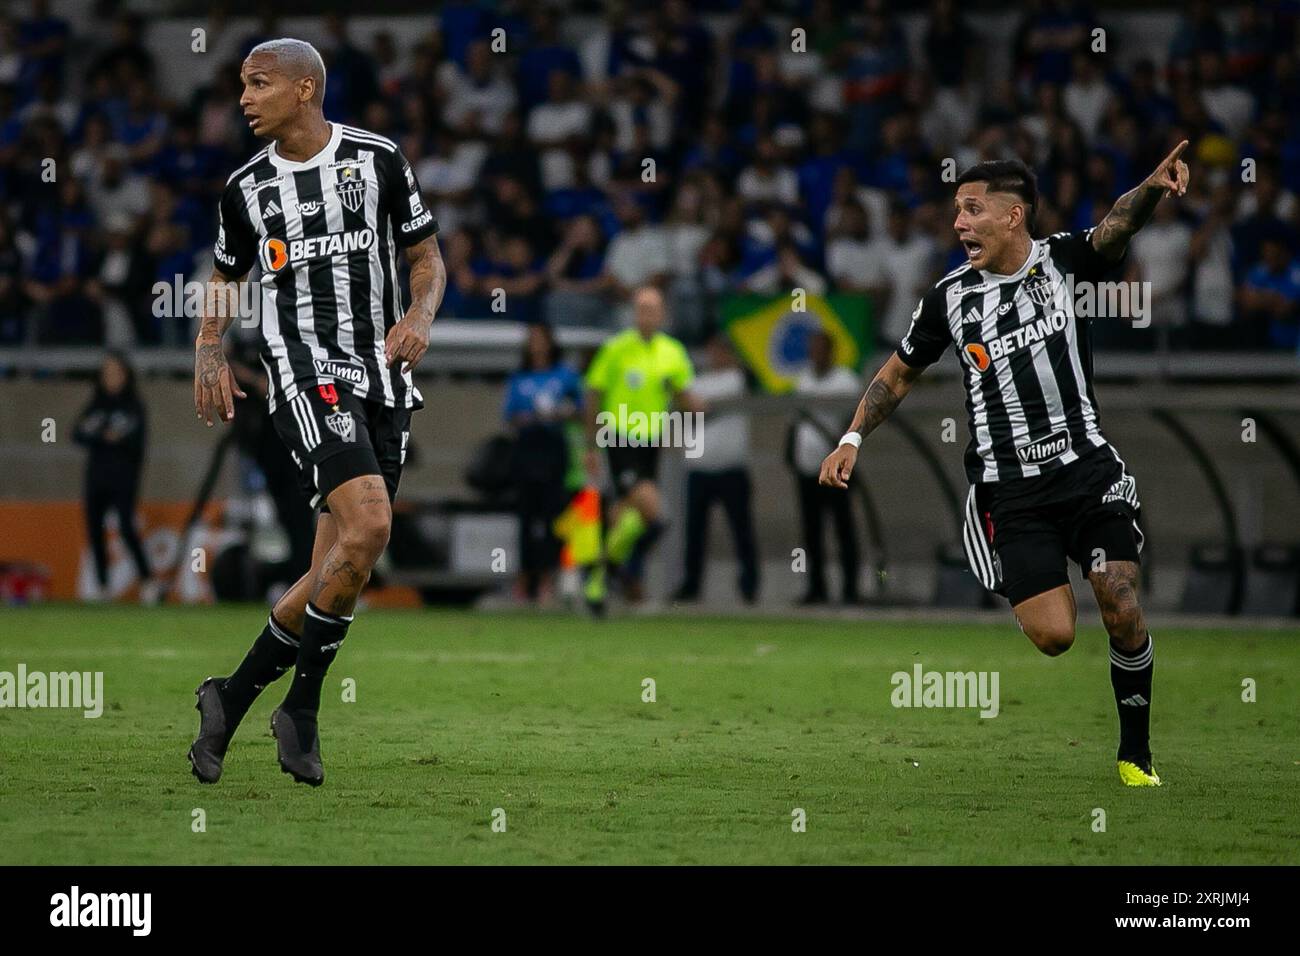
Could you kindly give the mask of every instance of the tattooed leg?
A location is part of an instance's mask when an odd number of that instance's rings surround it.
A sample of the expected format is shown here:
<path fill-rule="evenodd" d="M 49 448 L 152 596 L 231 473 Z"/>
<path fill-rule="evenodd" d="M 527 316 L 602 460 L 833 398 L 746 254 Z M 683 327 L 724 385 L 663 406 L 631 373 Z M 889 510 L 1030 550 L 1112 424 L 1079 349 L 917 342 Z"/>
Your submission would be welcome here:
<path fill-rule="evenodd" d="M 1093 571 L 1088 575 L 1098 602 L 1105 628 L 1113 644 L 1124 652 L 1136 651 L 1145 644 L 1147 637 L 1146 624 L 1138 597 L 1139 567 L 1134 561 L 1108 561 L 1103 570 Z"/>
<path fill-rule="evenodd" d="M 391 522 L 391 512 L 384 480 L 375 474 L 349 479 L 328 495 L 336 538 L 317 570 L 306 609 L 293 679 L 281 707 L 271 716 L 281 767 L 298 781 L 318 785 L 324 780 L 318 742 L 317 715 L 321 706 L 323 681 L 348 633 L 355 603 L 375 564 L 387 544 Z"/>
<path fill-rule="evenodd" d="M 282 596 L 273 609 L 275 619 L 293 634 L 301 634 L 306 607 L 322 569 L 337 540 L 337 528 L 334 516 L 327 512 L 321 512 L 317 518 L 316 534 L 313 546 L 311 566 Z"/>
<path fill-rule="evenodd" d="M 335 543 L 321 562 L 308 599 L 319 609 L 340 617 L 350 615 L 357 599 L 369 578 L 371 571 L 387 544 L 391 526 L 391 511 L 385 483 L 381 477 L 372 475 L 359 477 L 346 482 L 329 495 L 329 504 L 337 529 Z"/>

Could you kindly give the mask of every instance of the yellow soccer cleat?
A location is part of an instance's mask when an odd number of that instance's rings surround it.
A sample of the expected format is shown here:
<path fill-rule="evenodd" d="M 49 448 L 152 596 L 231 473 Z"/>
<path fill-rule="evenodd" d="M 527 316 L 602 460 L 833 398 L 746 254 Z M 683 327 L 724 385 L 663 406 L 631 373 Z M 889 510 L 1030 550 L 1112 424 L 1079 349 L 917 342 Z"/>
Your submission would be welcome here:
<path fill-rule="evenodd" d="M 1145 769 L 1138 764 L 1128 760 L 1118 760 L 1118 769 L 1121 779 L 1125 785 L 1133 787 L 1161 787 L 1161 781 L 1152 764 L 1148 762 Z"/>

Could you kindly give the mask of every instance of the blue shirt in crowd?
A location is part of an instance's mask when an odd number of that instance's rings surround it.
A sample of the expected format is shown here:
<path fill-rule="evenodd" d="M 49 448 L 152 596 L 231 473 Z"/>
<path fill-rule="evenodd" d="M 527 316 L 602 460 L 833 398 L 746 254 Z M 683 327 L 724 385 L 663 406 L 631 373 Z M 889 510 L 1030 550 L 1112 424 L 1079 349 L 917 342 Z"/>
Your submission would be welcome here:
<path fill-rule="evenodd" d="M 518 371 L 512 374 L 508 381 L 503 417 L 508 422 L 521 413 L 550 415 L 567 398 L 577 409 L 582 407 L 582 385 L 579 377 L 571 368 L 561 363 L 549 369 L 536 371 Z"/>
<path fill-rule="evenodd" d="M 1300 261 L 1294 261 L 1279 273 L 1273 273 L 1262 262 L 1249 271 L 1245 284 L 1252 288 L 1279 293 L 1300 309 Z M 1269 322 L 1269 339 L 1272 346 L 1294 350 L 1300 347 L 1300 324 L 1294 318 L 1289 322 L 1274 319 Z"/>

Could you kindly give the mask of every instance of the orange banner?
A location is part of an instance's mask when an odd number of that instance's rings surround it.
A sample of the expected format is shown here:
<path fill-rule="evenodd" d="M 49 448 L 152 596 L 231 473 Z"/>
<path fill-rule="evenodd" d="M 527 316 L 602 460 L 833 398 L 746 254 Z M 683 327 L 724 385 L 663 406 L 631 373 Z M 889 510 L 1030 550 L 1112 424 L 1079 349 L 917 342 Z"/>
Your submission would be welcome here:
<path fill-rule="evenodd" d="M 139 582 L 136 570 L 117 531 L 116 514 L 111 512 L 105 523 L 108 565 L 108 586 L 101 594 L 88 539 L 83 506 L 79 501 L 26 501 L 0 499 L 0 565 L 28 566 L 22 573 L 39 581 L 32 599 L 71 600 L 75 599 L 132 600 L 138 597 Z M 137 508 L 137 528 L 152 570 L 157 574 L 179 569 L 167 599 L 187 603 L 211 603 L 212 596 L 206 573 L 207 564 L 228 532 L 221 531 L 222 501 L 209 502 L 186 543 L 186 554 L 179 555 L 182 526 L 192 507 L 192 503 L 144 501 Z"/>

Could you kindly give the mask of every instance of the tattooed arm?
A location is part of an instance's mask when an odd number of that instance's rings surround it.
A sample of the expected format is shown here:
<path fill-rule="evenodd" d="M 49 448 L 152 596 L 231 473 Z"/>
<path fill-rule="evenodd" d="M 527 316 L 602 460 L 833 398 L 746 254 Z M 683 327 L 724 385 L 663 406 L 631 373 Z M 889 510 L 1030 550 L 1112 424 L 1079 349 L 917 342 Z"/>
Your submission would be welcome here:
<path fill-rule="evenodd" d="M 195 345 L 196 354 L 194 391 L 196 416 L 205 420 L 209 428 L 213 425 L 213 412 L 224 422 L 232 421 L 234 412 L 233 397 L 245 398 L 246 394 L 239 388 L 225 358 L 222 341 L 224 335 L 237 313 L 238 299 L 235 279 L 215 269 L 206 285 L 203 315 Z"/>
<path fill-rule="evenodd" d="M 397 362 L 405 363 L 400 371 L 408 371 L 416 366 L 427 351 L 430 327 L 442 300 L 446 284 L 446 271 L 434 234 L 404 251 L 410 267 L 410 283 L 412 303 L 403 318 L 389 330 L 385 344 L 386 363 L 390 369 Z"/>
<path fill-rule="evenodd" d="M 890 416 L 910 391 L 924 369 L 911 367 L 893 353 L 875 376 L 868 387 L 855 412 L 850 430 L 864 437 Z M 834 450 L 823 461 L 819 480 L 822 485 L 846 489 L 858 455 L 858 448 L 846 442 Z"/>
<path fill-rule="evenodd" d="M 1098 253 L 1111 260 L 1119 260 L 1129 241 L 1149 220 L 1159 202 L 1165 195 L 1180 196 L 1186 192 L 1189 176 L 1188 166 L 1178 158 L 1189 144 L 1185 139 L 1164 159 L 1147 179 L 1117 200 L 1110 211 L 1094 230 L 1091 237 L 1092 246 Z"/>

